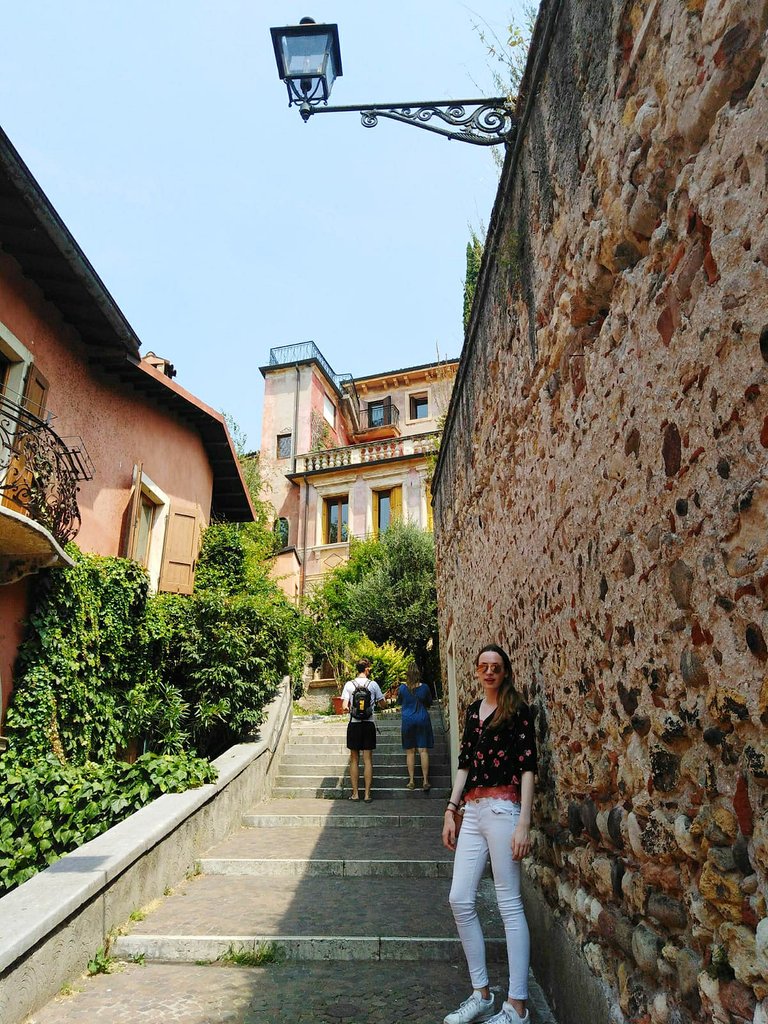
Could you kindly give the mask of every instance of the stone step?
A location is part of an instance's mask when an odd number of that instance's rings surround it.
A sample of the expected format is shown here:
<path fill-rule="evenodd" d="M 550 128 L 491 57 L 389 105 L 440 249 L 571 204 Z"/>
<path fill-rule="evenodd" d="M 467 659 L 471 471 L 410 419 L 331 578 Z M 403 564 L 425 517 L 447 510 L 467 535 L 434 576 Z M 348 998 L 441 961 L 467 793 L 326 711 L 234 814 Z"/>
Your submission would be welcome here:
<path fill-rule="evenodd" d="M 383 799 L 375 800 L 369 804 L 344 800 L 335 801 L 309 798 L 297 799 L 274 799 L 257 805 L 243 816 L 242 825 L 251 828 L 326 828 L 330 829 L 369 828 L 389 829 L 408 828 L 422 828 L 434 830 L 438 835 L 442 829 L 444 804 L 423 798 L 417 803 Z"/>
<path fill-rule="evenodd" d="M 276 785 L 273 790 L 273 797 L 277 799 L 315 798 L 327 800 L 340 800 L 348 797 L 350 793 L 349 783 L 345 782 L 344 787 L 334 783 L 324 786 Z M 450 787 L 433 787 L 428 795 L 419 790 L 408 790 L 405 786 L 401 788 L 380 786 L 374 781 L 372 793 L 374 800 L 379 799 L 399 800 L 412 799 L 433 799 L 437 801 L 446 801 L 450 796 Z"/>
<path fill-rule="evenodd" d="M 116 939 L 113 954 L 126 957 L 142 954 L 149 960 L 186 961 L 215 960 L 231 947 L 252 949 L 265 941 L 282 946 L 287 959 L 372 959 L 443 960 L 463 957 L 448 902 L 449 878 L 402 877 L 396 886 L 388 877 L 251 877 L 245 885 L 239 877 L 227 875 L 203 875 L 185 881 L 144 920 L 131 926 L 129 933 Z M 478 890 L 480 910 L 486 935 L 492 940 L 504 937 L 491 879 L 482 879 Z"/>
<path fill-rule="evenodd" d="M 353 877 L 450 877 L 454 855 L 442 846 L 439 823 L 435 818 L 434 828 L 403 828 L 339 830 L 313 827 L 297 828 L 243 828 L 209 850 L 198 862 L 198 869 L 208 874 L 248 874 L 296 877 L 306 875 Z"/>
<path fill-rule="evenodd" d="M 292 754 L 284 757 L 280 764 L 282 772 L 289 768 L 297 768 L 324 769 L 341 772 L 346 770 L 349 764 L 349 758 L 338 754 Z M 377 750 L 374 756 L 374 770 L 377 771 L 381 768 L 390 773 L 398 771 L 408 775 L 406 760 L 402 757 L 389 754 L 381 754 Z M 434 770 L 450 775 L 451 767 L 447 758 L 439 757 L 430 757 L 429 762 L 430 773 Z M 416 766 L 416 775 L 418 779 L 421 775 L 421 766 L 417 757 Z"/>
<path fill-rule="evenodd" d="M 434 1024 L 467 997 L 466 971 L 457 970 L 455 962 L 432 961 L 428 966 L 428 978 L 422 984 L 405 977 L 402 960 L 348 960 L 289 961 L 256 967 L 241 966 L 232 970 L 190 963 L 125 963 L 118 972 L 78 979 L 75 995 L 55 999 L 34 1014 L 34 1024 L 159 1024 L 224 1024 L 276 1024 L 288 1021 L 336 1024 L 407 1022 L 411 1024 Z M 532 1024 L 555 1024 L 532 975 L 529 980 Z M 497 1009 L 506 992 L 500 983 L 504 973 L 501 967 L 493 973 Z"/>
<path fill-rule="evenodd" d="M 340 744 L 346 746 L 346 734 L 346 730 L 325 733 L 315 732 L 298 733 L 291 731 L 288 745 L 302 747 L 307 745 Z M 378 732 L 376 736 L 377 746 L 386 746 L 395 748 L 404 753 L 400 731 L 395 732 Z M 445 739 L 437 732 L 434 736 L 434 743 L 436 747 L 447 746 Z"/>
<path fill-rule="evenodd" d="M 289 784 L 306 785 L 310 783 L 298 781 L 303 779 L 314 780 L 314 784 L 318 785 L 328 781 L 349 777 L 348 765 L 343 765 L 340 771 L 329 771 L 324 766 L 310 765 L 282 765 L 277 780 L 277 785 L 286 785 L 286 780 L 290 780 Z M 375 764 L 374 777 L 374 784 L 376 788 L 385 787 L 398 787 L 407 785 L 408 777 L 406 773 L 402 771 L 393 772 L 386 767 L 382 770 L 376 770 L 380 767 Z M 449 773 L 444 773 L 430 771 L 430 781 L 433 787 L 449 787 L 451 782 Z M 415 779 L 417 788 L 421 790 L 421 782 L 417 772 Z M 362 765 L 359 773 L 362 778 Z"/>
<path fill-rule="evenodd" d="M 458 966 L 464 963 L 463 951 L 458 938 L 444 938 L 408 935 L 364 936 L 317 936 L 278 933 L 260 934 L 249 933 L 217 936 L 193 935 L 127 935 L 117 938 L 111 947 L 111 954 L 120 959 L 141 959 L 149 962 L 201 964 L 212 963 L 229 955 L 252 952 L 271 945 L 282 961 L 352 961 L 356 960 L 405 961 L 411 964 L 433 961 L 454 963 Z M 503 938 L 486 937 L 487 960 L 499 962 L 505 960 L 505 944 Z"/>
<path fill-rule="evenodd" d="M 308 878 L 312 877 L 359 878 L 452 878 L 452 861 L 437 861 L 433 858 L 424 860 L 369 860 L 323 859 L 315 857 L 302 859 L 206 858 L 197 860 L 198 870 L 207 875 L 251 876 L 277 878 Z"/>

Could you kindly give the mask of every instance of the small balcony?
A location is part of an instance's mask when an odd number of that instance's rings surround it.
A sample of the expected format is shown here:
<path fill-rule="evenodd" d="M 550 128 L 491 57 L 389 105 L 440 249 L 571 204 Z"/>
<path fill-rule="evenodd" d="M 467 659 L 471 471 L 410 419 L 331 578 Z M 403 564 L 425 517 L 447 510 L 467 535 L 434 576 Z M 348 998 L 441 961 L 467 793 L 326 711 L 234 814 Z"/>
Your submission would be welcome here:
<path fill-rule="evenodd" d="M 346 447 L 319 451 L 297 456 L 296 476 L 310 473 L 335 471 L 358 465 L 367 465 L 396 459 L 426 457 L 436 454 L 439 444 L 439 434 L 433 431 L 429 433 L 371 441 Z"/>
<path fill-rule="evenodd" d="M 399 420 L 400 416 L 399 409 L 392 403 L 390 397 L 382 400 L 371 401 L 360 409 L 360 428 L 356 436 L 366 440 L 375 440 L 396 437 L 400 436 Z"/>
<path fill-rule="evenodd" d="M 6 395 L 0 395 L 0 583 L 7 583 L 47 566 L 70 564 L 70 560 L 63 552 L 63 546 L 77 535 L 81 523 L 77 499 L 78 482 L 92 477 L 94 471 L 80 438 L 63 439 L 45 422 Z"/>

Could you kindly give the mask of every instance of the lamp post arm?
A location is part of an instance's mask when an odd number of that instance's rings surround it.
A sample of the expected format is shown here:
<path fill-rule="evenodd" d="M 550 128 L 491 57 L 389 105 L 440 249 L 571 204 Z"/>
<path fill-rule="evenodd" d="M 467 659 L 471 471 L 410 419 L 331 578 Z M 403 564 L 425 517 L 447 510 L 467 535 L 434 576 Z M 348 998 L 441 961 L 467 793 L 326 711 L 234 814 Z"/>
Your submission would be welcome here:
<path fill-rule="evenodd" d="M 518 120 L 512 113 L 508 98 L 479 99 L 443 101 L 421 101 L 405 104 L 375 104 L 340 106 L 324 106 L 301 103 L 300 112 L 305 122 L 315 113 L 352 112 L 360 113 L 362 126 L 375 127 L 381 117 L 407 123 L 450 139 L 482 146 L 489 146 L 510 143 L 513 139 Z M 435 124 L 433 119 L 439 119 L 444 125 Z"/>

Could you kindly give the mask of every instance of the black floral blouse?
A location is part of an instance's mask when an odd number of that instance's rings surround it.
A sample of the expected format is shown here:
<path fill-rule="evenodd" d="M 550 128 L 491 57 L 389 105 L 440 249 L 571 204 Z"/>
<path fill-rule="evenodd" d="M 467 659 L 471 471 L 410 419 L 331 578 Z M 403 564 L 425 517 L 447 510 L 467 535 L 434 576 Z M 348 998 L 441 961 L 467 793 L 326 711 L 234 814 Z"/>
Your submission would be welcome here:
<path fill-rule="evenodd" d="M 497 730 L 488 729 L 494 717 L 495 711 L 481 725 L 479 711 L 481 703 L 480 698 L 468 707 L 458 761 L 458 769 L 468 769 L 468 775 L 465 792 L 478 787 L 519 786 L 524 772 L 537 772 L 537 757 L 532 710 L 522 702 L 509 721 Z"/>

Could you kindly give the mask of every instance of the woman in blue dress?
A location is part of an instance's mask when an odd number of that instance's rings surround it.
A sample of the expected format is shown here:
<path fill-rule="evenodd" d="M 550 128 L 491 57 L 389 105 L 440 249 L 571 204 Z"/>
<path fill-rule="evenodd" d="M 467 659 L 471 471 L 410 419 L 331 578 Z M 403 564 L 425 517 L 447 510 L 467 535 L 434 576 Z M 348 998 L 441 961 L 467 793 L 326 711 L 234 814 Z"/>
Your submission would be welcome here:
<path fill-rule="evenodd" d="M 429 778 L 429 751 L 434 745 L 433 729 L 428 709 L 432 701 L 431 691 L 426 684 L 420 684 L 418 670 L 414 667 L 409 670 L 407 684 L 401 684 L 398 690 L 397 700 L 402 707 L 402 745 L 406 752 L 406 759 L 409 778 L 407 789 L 415 789 L 415 752 L 419 751 L 422 775 L 422 788 L 425 793 L 431 789 Z"/>

